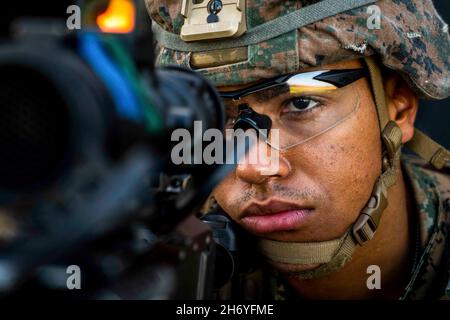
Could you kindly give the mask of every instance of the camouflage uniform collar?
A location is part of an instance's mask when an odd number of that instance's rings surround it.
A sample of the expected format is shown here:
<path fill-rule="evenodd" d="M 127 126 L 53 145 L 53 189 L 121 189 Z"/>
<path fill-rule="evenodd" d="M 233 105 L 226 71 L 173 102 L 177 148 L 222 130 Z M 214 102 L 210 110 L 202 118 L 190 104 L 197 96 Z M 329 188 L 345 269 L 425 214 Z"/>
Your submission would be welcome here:
<path fill-rule="evenodd" d="M 438 298 L 443 296 L 445 286 L 448 280 L 448 267 L 449 241 L 448 228 L 450 224 L 450 177 L 446 174 L 435 170 L 426 165 L 424 161 L 418 158 L 411 156 L 402 156 L 402 167 L 405 179 L 410 183 L 414 197 L 414 201 L 418 218 L 418 225 L 420 241 L 420 258 L 412 273 L 411 279 L 400 299 L 413 299 Z"/>

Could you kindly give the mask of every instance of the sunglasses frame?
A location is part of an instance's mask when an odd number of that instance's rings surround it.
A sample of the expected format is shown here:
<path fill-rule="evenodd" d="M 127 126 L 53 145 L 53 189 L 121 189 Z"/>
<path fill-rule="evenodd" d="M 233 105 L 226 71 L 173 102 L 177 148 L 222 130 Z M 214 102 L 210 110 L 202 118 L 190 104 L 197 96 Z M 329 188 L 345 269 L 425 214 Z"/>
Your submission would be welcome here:
<path fill-rule="evenodd" d="M 295 73 L 282 75 L 257 84 L 242 89 L 226 92 L 219 92 L 220 98 L 238 100 L 241 98 L 266 89 L 279 86 L 286 82 L 291 78 L 297 75 L 302 74 L 306 75 L 309 73 L 317 74 L 317 72 L 322 72 L 311 79 L 328 83 L 340 88 L 348 85 L 360 79 L 368 74 L 367 67 L 350 69 L 321 70 L 302 73 Z"/>

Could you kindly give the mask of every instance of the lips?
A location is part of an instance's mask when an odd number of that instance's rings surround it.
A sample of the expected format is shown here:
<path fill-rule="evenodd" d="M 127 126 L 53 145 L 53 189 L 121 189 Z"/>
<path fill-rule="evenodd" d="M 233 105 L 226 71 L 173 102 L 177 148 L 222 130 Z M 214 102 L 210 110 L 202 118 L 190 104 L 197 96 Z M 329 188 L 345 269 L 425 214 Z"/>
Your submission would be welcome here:
<path fill-rule="evenodd" d="M 295 230 L 301 227 L 309 217 L 313 210 L 311 207 L 302 206 L 295 204 L 272 200 L 261 203 L 253 203 L 244 209 L 240 219 L 244 225 L 248 230 L 257 234 L 262 234 L 280 231 L 286 231 Z"/>

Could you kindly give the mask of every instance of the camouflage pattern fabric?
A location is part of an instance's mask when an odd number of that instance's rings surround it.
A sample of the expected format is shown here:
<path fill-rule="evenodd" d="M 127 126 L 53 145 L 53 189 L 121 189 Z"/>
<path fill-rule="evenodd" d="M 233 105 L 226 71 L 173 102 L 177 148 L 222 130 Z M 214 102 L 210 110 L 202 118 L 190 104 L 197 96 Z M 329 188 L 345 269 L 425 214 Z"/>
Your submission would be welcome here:
<path fill-rule="evenodd" d="M 442 172 L 434 170 L 424 164 L 423 160 L 413 157 L 408 157 L 404 156 L 404 167 L 406 174 L 406 179 L 410 181 L 413 189 L 415 202 L 419 217 L 421 256 L 419 262 L 414 271 L 409 284 L 405 290 L 403 298 L 416 300 L 428 298 L 431 294 L 434 298 L 444 295 L 444 291 L 449 279 L 450 221 L 450 171 L 448 167 Z"/>
<path fill-rule="evenodd" d="M 419 258 L 411 274 L 410 281 L 399 299 L 415 300 L 424 299 L 450 299 L 444 293 L 449 279 L 450 247 L 450 168 L 446 168 L 446 173 L 435 170 L 426 165 L 424 161 L 416 157 L 403 155 L 402 160 L 402 165 L 406 180 L 411 184 L 418 216 L 419 230 Z M 285 284 L 281 276 L 275 270 L 269 270 L 269 279 L 268 290 L 272 298 L 276 300 L 282 300 L 299 299 Z"/>
<path fill-rule="evenodd" d="M 450 96 L 449 56 L 450 48 L 450 39 L 448 28 L 435 9 L 431 0 L 383 0 L 376 2 L 381 14 L 380 28 L 369 29 L 368 25 L 371 15 L 367 10 L 367 6 L 351 10 L 304 27 L 273 39 L 247 47 L 247 59 L 243 61 L 197 70 L 218 86 L 244 84 L 286 73 L 296 72 L 306 67 L 315 67 L 334 62 L 353 59 L 377 54 L 385 66 L 399 72 L 419 95 L 426 98 L 441 99 Z M 248 29 L 316 2 L 318 0 L 284 1 L 247 0 L 246 4 Z M 166 30 L 178 34 L 184 22 L 180 12 L 181 1 L 169 0 L 145 0 L 152 19 Z M 160 46 L 160 52 L 157 59 L 157 64 L 162 65 L 177 64 L 190 68 L 191 52 L 176 51 Z"/>

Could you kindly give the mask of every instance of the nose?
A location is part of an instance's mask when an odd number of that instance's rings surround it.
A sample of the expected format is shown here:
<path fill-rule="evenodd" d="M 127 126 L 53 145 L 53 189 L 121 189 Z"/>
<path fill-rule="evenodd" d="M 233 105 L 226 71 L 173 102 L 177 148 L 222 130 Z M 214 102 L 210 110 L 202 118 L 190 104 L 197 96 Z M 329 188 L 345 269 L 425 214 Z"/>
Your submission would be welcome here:
<path fill-rule="evenodd" d="M 236 176 L 243 181 L 250 184 L 263 184 L 272 179 L 280 179 L 289 175 L 291 168 L 289 163 L 286 158 L 281 155 L 278 151 L 271 148 L 263 140 L 258 139 L 257 143 L 253 144 L 245 156 L 236 167 Z"/>

